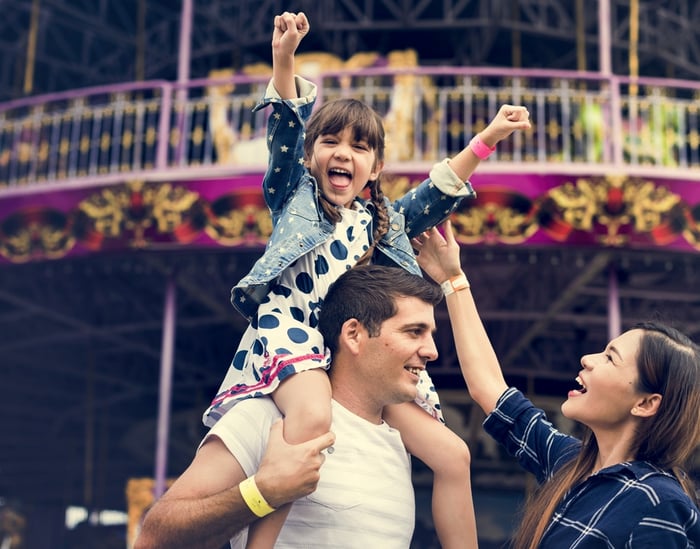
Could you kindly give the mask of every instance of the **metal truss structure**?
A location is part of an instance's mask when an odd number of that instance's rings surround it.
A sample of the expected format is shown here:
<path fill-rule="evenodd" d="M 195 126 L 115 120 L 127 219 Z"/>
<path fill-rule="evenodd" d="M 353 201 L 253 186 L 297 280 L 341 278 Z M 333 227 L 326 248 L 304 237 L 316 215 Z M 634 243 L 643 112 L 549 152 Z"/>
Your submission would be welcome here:
<path fill-rule="evenodd" d="M 0 498 L 33 509 L 51 509 L 47 522 L 60 522 L 66 504 L 82 504 L 93 509 L 123 509 L 126 480 L 136 476 L 152 476 L 166 287 L 173 287 L 176 297 L 175 369 L 172 382 L 169 469 L 172 477 L 185 468 L 204 431 L 199 417 L 217 388 L 246 324 L 228 303 L 229 288 L 245 274 L 262 250 L 184 250 L 176 252 L 103 253 L 81 258 L 0 266 L 0 417 L 4 426 L 0 440 Z M 581 354 L 602 350 L 608 340 L 611 310 L 620 307 L 623 329 L 654 316 L 674 321 L 696 340 L 700 340 L 700 254 L 661 250 L 508 247 L 475 245 L 463 247 L 464 260 L 485 324 L 510 381 L 535 396 L 552 411 L 575 383 Z M 354 52 L 416 48 L 423 63 L 513 66 L 514 36 L 520 44 L 521 66 L 577 69 L 577 20 L 583 25 L 588 70 L 598 70 L 598 2 L 580 1 L 584 13 L 577 19 L 575 0 L 298 0 L 195 0 L 190 77 L 204 77 L 213 69 L 268 60 L 272 16 L 286 9 L 307 11 L 314 29 L 305 50 L 325 50 L 345 57 Z M 177 79 L 181 3 L 170 0 L 34 0 L 0 0 L 0 100 L 22 97 L 33 4 L 38 27 L 32 94 L 141 79 Z M 690 0 L 640 0 L 639 75 L 700 78 L 700 3 Z M 474 486 L 524 489 L 524 475 L 514 479 L 514 463 L 489 451 L 460 376 L 445 308 L 439 307 L 437 340 L 440 357 L 430 368 L 446 408 L 454 409 L 453 426 L 473 444 Z M 611 0 L 611 58 L 614 73 L 628 74 L 629 0 Z M 619 300 L 610 303 L 611 280 L 617 281 Z"/>
<path fill-rule="evenodd" d="M 385 53 L 394 49 L 416 48 L 422 64 L 434 64 L 599 70 L 599 2 L 575 0 L 194 0 L 193 5 L 189 76 L 205 77 L 211 69 L 235 67 L 268 60 L 272 16 L 285 10 L 306 11 L 314 29 L 302 46 L 306 51 L 326 51 L 345 58 L 361 50 Z M 0 101 L 32 93 L 43 93 L 118 82 L 148 79 L 175 79 L 178 74 L 181 3 L 165 0 L 0 0 Z M 691 0 L 639 0 L 638 36 L 639 75 L 697 79 L 700 75 L 700 4 Z M 610 52 L 612 73 L 629 74 L 631 25 L 629 0 L 608 0 L 610 15 Z M 34 67 L 32 82 L 25 81 L 27 65 Z"/>
<path fill-rule="evenodd" d="M 175 293 L 175 338 L 168 468 L 170 477 L 184 470 L 204 432 L 200 415 L 216 391 L 246 324 L 227 302 L 230 286 L 247 272 L 260 251 L 184 250 L 180 252 L 132 252 L 1 267 L 0 272 L 0 414 L 3 424 L 0 494 L 9 501 L 19 501 L 60 511 L 69 502 L 99 509 L 124 507 L 124 488 L 129 478 L 153 476 L 157 413 L 161 391 L 160 369 L 163 346 L 165 290 L 171 283 Z M 614 249 L 500 247 L 472 245 L 463 247 L 463 260 L 486 326 L 510 382 L 528 392 L 554 414 L 575 382 L 581 355 L 603 350 L 609 337 L 611 269 L 619 285 L 619 303 L 623 330 L 651 317 L 672 321 L 696 339 L 700 339 L 700 254 Z M 523 490 L 526 479 L 511 460 L 490 450 L 481 426 L 482 414 L 471 403 L 459 371 L 447 314 L 442 304 L 437 311 L 439 359 L 428 367 L 440 393 L 448 424 L 472 444 L 474 486 L 489 490 Z"/>

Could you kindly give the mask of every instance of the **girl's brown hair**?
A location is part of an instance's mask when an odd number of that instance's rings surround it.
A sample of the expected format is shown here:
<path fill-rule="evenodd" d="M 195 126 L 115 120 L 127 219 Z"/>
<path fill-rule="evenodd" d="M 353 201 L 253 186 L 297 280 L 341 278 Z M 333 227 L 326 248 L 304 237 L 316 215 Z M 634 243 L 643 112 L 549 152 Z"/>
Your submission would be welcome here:
<path fill-rule="evenodd" d="M 656 414 L 639 423 L 632 449 L 636 460 L 647 461 L 658 467 L 672 472 L 691 499 L 697 504 L 697 499 L 693 483 L 682 468 L 697 446 L 700 439 L 700 347 L 679 331 L 669 326 L 656 322 L 647 322 L 635 326 L 643 331 L 637 356 L 638 380 L 637 389 L 642 392 L 662 394 L 662 399 Z M 591 431 L 587 429 L 582 441 L 582 447 L 578 456 L 555 472 L 528 500 L 524 507 L 523 519 L 514 537 L 512 547 L 519 549 L 535 549 L 539 544 L 555 510 L 567 492 L 592 474 L 598 451 L 597 442 Z"/>
<path fill-rule="evenodd" d="M 374 110 L 359 100 L 343 98 L 324 103 L 310 118 L 307 124 L 304 145 L 304 154 L 306 161 L 312 157 L 314 145 L 317 139 L 323 135 L 335 135 L 340 133 L 348 127 L 352 129 L 355 139 L 366 141 L 375 153 L 377 162 L 384 162 L 385 134 L 382 118 Z M 370 199 L 374 207 L 374 227 L 372 243 L 367 251 L 357 264 L 368 263 L 378 242 L 388 232 L 389 218 L 378 176 L 377 179 L 366 182 L 370 192 Z M 324 213 L 330 222 L 337 223 L 340 219 L 340 211 L 320 193 L 319 200 Z"/>

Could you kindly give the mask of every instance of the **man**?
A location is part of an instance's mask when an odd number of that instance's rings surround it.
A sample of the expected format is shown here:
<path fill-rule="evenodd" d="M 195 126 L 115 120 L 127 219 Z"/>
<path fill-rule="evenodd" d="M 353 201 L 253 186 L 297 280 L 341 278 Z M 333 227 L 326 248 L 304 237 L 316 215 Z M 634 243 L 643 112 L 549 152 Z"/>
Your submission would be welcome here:
<path fill-rule="evenodd" d="M 329 373 L 333 396 L 333 433 L 294 447 L 282 441 L 280 414 L 269 397 L 248 399 L 236 405 L 207 434 L 190 466 L 148 513 L 134 549 L 157 547 L 218 549 L 230 539 L 232 548 L 245 547 L 247 525 L 274 508 L 295 500 L 275 547 L 357 547 L 408 548 L 412 536 L 415 510 L 409 457 L 397 432 L 381 420 L 385 406 L 414 400 L 420 371 L 438 355 L 432 335 L 435 328 L 433 308 L 442 298 L 442 288 L 402 269 L 370 265 L 347 270 L 330 288 L 321 312 L 319 328 L 334 358 Z"/>

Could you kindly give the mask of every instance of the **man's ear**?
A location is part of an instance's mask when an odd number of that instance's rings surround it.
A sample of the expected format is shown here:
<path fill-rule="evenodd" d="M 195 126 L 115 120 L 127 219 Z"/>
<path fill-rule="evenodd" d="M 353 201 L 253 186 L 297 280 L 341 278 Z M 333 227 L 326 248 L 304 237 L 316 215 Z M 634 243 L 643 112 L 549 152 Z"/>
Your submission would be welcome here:
<path fill-rule="evenodd" d="M 662 400 L 662 396 L 657 393 L 652 393 L 640 399 L 631 410 L 632 415 L 639 417 L 650 417 L 656 414 Z"/>
<path fill-rule="evenodd" d="M 363 336 L 365 332 L 364 327 L 357 319 L 353 318 L 347 320 L 343 323 L 339 337 L 339 346 L 347 349 L 352 355 L 357 355 L 360 351 L 362 342 L 364 338 Z"/>

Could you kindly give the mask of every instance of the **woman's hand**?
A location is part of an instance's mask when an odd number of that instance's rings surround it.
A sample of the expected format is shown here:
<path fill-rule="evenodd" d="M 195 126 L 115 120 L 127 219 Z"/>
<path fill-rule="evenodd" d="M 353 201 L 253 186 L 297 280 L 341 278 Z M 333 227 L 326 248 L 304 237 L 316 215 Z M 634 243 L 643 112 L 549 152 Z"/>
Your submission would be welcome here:
<path fill-rule="evenodd" d="M 460 247 L 454 236 L 451 223 L 448 219 L 442 226 L 444 235 L 436 228 L 426 231 L 411 241 L 416 252 L 419 265 L 435 282 L 441 283 L 454 276 L 462 274 L 460 259 Z"/>

